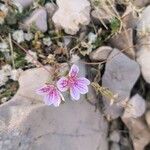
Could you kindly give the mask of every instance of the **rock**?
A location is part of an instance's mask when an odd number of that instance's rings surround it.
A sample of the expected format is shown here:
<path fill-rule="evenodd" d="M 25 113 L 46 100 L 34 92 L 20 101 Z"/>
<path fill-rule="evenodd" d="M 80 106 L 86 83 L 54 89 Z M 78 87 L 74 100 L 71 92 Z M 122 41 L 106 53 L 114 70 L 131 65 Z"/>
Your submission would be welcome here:
<path fill-rule="evenodd" d="M 53 18 L 52 17 L 56 11 L 57 10 L 57 6 L 53 3 L 46 3 L 45 7 L 49 18 Z"/>
<path fill-rule="evenodd" d="M 108 57 L 110 53 L 113 49 L 111 47 L 107 46 L 103 46 L 101 47 L 100 47 L 94 51 L 90 53 L 89 57 L 90 57 L 91 60 L 95 61 L 99 61 L 106 60 Z"/>
<path fill-rule="evenodd" d="M 149 27 L 150 19 L 150 18 L 147 18 L 148 13 L 149 15 L 150 10 L 150 6 L 149 6 L 145 8 L 142 13 L 140 17 L 139 18 L 138 22 L 137 23 L 137 34 L 140 36 L 141 35 L 142 36 L 143 35 L 145 37 L 144 35 L 149 35 L 150 31 L 150 25 Z M 138 37 L 140 38 L 142 37 Z"/>
<path fill-rule="evenodd" d="M 91 10 L 90 4 L 88 0 L 75 0 L 77 1 L 71 0 L 57 0 L 58 7 L 59 7 L 55 14 L 54 15 L 52 19 L 53 20 L 56 27 L 60 27 L 64 29 L 66 33 L 73 35 L 77 33 L 78 30 L 79 32 L 80 26 L 81 25 L 88 25 L 90 21 L 90 8 Z"/>
<path fill-rule="evenodd" d="M 119 143 L 120 139 L 120 132 L 116 130 L 115 130 L 111 133 L 110 134 L 110 138 L 109 136 L 110 140 L 110 141 L 114 142 Z"/>
<path fill-rule="evenodd" d="M 146 111 L 145 118 L 147 123 L 150 129 L 150 109 L 147 113 Z"/>
<path fill-rule="evenodd" d="M 111 6 L 108 4 L 106 0 L 102 1 L 101 0 L 100 4 L 99 4 L 95 6 L 94 4 L 94 9 L 91 13 L 91 15 L 93 18 L 98 20 L 107 28 L 105 24 L 109 22 L 111 21 L 109 20 L 112 20 L 115 16 L 115 15 L 114 11 L 113 11 Z M 94 3 L 96 1 L 92 0 L 90 0 Z M 112 1 L 112 5 L 114 5 L 113 3 Z"/>
<path fill-rule="evenodd" d="M 144 78 L 146 82 L 150 83 L 150 58 L 149 60 L 150 54 L 150 45 L 147 43 L 150 43 L 150 25 L 149 27 L 150 22 L 150 18 L 146 16 L 148 16 L 150 12 L 150 6 L 148 6 L 142 13 L 141 18 L 139 18 L 139 20 L 137 24 L 137 62 L 139 63 L 141 67 L 141 71 Z"/>
<path fill-rule="evenodd" d="M 145 113 L 146 107 L 145 100 L 138 94 L 134 95 L 127 103 L 127 106 L 125 107 L 125 111 L 123 115 L 124 118 L 128 117 L 129 118 L 131 117 L 136 118 L 140 117 Z"/>
<path fill-rule="evenodd" d="M 118 143 L 112 143 L 110 150 L 121 150 L 120 147 Z"/>
<path fill-rule="evenodd" d="M 113 18 L 113 14 L 112 16 L 111 12 L 109 12 L 109 9 L 107 13 L 106 10 L 100 9 L 96 9 L 98 10 L 93 10 L 91 13 L 92 17 L 96 19 L 104 21 L 106 23 L 108 23 L 110 19 L 111 20 Z"/>
<path fill-rule="evenodd" d="M 28 17 L 21 26 L 21 28 L 25 29 L 26 30 L 32 29 L 36 29 L 42 32 L 46 32 L 48 27 L 47 26 L 47 13 L 45 9 L 43 8 L 38 8 L 40 9 L 36 9 L 31 15 L 31 16 Z"/>
<path fill-rule="evenodd" d="M 19 81 L 20 87 L 16 95 L 8 102 L 0 106 L 0 143 L 1 149 L 22 150 L 26 150 L 30 149 L 35 150 L 42 150 L 40 149 L 49 150 L 97 150 L 108 150 L 107 134 L 108 125 L 103 116 L 99 111 L 95 111 L 95 107 L 91 105 L 86 101 L 85 97 L 83 97 L 77 102 L 73 101 L 67 96 L 65 96 L 66 102 L 60 105 L 60 107 L 56 108 L 44 105 L 43 101 L 40 96 L 35 93 L 35 90 L 43 85 L 51 76 L 49 73 L 42 68 L 37 68 L 35 69 L 31 69 L 26 71 L 20 76 Z M 53 70 L 49 67 L 47 67 L 51 73 Z M 64 66 L 60 69 L 64 71 Z"/>
<path fill-rule="evenodd" d="M 126 118 L 122 117 L 122 119 L 126 126 L 128 127 L 131 139 L 132 139 L 134 150 L 144 150 L 145 147 L 148 143 L 149 145 L 150 139 L 150 131 L 146 124 L 145 125 L 145 120 L 142 118 Z"/>
<path fill-rule="evenodd" d="M 121 150 L 134 150 L 132 148 L 132 144 L 131 140 L 127 137 L 123 137 L 122 135 L 120 142 L 120 146 Z"/>
<path fill-rule="evenodd" d="M 135 58 L 135 52 L 133 46 L 134 48 L 133 43 L 133 31 L 131 28 L 125 31 L 121 31 L 123 32 L 117 34 L 110 39 L 109 41 L 112 47 L 116 48 L 120 50 L 124 53 L 131 58 Z"/>
<path fill-rule="evenodd" d="M 146 82 L 150 83 L 150 73 L 149 68 L 150 70 L 150 58 L 149 60 L 150 56 L 150 52 L 149 49 L 145 48 L 147 49 L 142 49 L 138 52 L 137 53 L 137 61 L 140 65 L 141 67 L 141 71 L 144 78 Z"/>
<path fill-rule="evenodd" d="M 52 26 L 53 27 L 52 17 L 56 11 L 57 9 L 57 5 L 54 3 L 48 3 L 50 2 L 46 3 L 45 7 L 47 12 L 48 18 L 48 23 L 50 30 Z"/>
<path fill-rule="evenodd" d="M 34 1 L 35 0 L 11 0 L 17 2 L 18 3 L 24 8 L 25 8 L 31 5 Z"/>
<path fill-rule="evenodd" d="M 133 3 L 135 6 L 140 7 L 140 8 L 145 7 L 145 6 L 150 4 L 150 1 L 148 0 L 141 0 L 143 1 L 139 0 L 134 0 Z"/>
<path fill-rule="evenodd" d="M 122 20 L 124 28 L 127 29 L 132 28 L 130 29 L 135 29 L 136 23 L 138 18 L 137 15 L 133 9 L 133 6 L 130 4 L 129 4 L 126 9 L 126 10 L 122 16 Z"/>
<path fill-rule="evenodd" d="M 138 64 L 133 60 L 132 60 L 118 50 L 116 49 L 114 49 L 109 56 L 107 60 L 107 61 L 104 74 L 102 78 L 102 86 L 105 87 L 106 87 L 115 94 L 118 94 L 118 99 L 117 97 L 116 102 L 119 101 L 120 104 L 122 102 L 129 98 L 131 90 L 139 77 L 140 73 L 140 69 Z M 122 115 L 123 108 L 119 105 L 115 103 L 112 105 L 110 105 L 110 101 L 108 98 L 104 97 L 103 96 L 104 105 L 105 103 L 106 114 L 110 116 L 113 120 L 121 115 Z M 134 73 L 132 73 L 133 71 L 134 69 Z"/>

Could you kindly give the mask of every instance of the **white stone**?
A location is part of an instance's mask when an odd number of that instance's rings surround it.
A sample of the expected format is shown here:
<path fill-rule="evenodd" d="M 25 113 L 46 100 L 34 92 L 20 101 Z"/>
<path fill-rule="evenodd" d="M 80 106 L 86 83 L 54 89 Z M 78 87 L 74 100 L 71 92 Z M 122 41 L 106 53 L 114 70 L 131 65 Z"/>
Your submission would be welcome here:
<path fill-rule="evenodd" d="M 140 117 L 145 113 L 146 107 L 145 100 L 138 94 L 134 95 L 127 103 L 127 106 L 125 107 L 125 111 L 123 115 L 124 119 L 125 117 L 129 118 L 131 117 L 136 118 Z"/>
<path fill-rule="evenodd" d="M 43 38 L 43 43 L 44 45 L 49 46 L 53 43 L 52 42 L 50 38 L 51 37 L 46 37 L 48 38 Z"/>
<path fill-rule="evenodd" d="M 97 38 L 97 35 L 92 32 L 91 31 L 88 35 L 88 43 L 90 43 L 91 44 L 95 42 Z"/>
<path fill-rule="evenodd" d="M 8 97 L 5 97 L 1 98 L 1 103 L 5 103 L 9 98 Z"/>
<path fill-rule="evenodd" d="M 21 24 L 21 28 L 25 29 L 26 30 L 32 29 L 33 28 L 38 30 L 42 32 L 46 32 L 48 27 L 47 26 L 47 13 L 45 9 L 43 8 L 38 8 L 40 9 L 36 9 L 24 22 L 22 26 Z"/>
<path fill-rule="evenodd" d="M 30 33 L 24 33 L 24 37 L 26 41 L 31 41 L 33 38 L 33 34 L 29 32 Z"/>
<path fill-rule="evenodd" d="M 0 45 L 0 51 L 3 52 L 9 52 L 9 48 L 7 43 L 5 42 L 1 42 Z"/>
<path fill-rule="evenodd" d="M 16 30 L 15 32 L 14 30 L 12 37 L 13 35 L 13 39 L 19 43 L 24 42 L 24 32 L 21 30 Z"/>
<path fill-rule="evenodd" d="M 37 53 L 30 50 L 29 50 L 27 54 L 26 55 L 25 60 L 29 63 L 36 63 L 37 57 Z"/>
<path fill-rule="evenodd" d="M 90 21 L 90 8 L 91 10 L 90 4 L 88 0 L 57 0 L 58 7 L 59 7 L 57 11 L 55 13 L 52 19 L 54 22 L 56 26 L 56 27 L 60 27 L 64 29 L 66 33 L 74 35 L 75 34 L 79 31 L 80 27 L 80 25 L 88 25 Z"/>

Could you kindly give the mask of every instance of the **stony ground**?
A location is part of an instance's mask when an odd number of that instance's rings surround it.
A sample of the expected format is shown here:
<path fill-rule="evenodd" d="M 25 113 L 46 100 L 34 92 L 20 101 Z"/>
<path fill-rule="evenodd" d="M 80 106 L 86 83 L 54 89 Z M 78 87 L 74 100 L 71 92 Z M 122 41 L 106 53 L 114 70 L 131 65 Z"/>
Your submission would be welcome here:
<path fill-rule="evenodd" d="M 0 105 L 0 150 L 104 150 L 149 150 L 150 148 L 150 80 L 150 50 L 150 20 L 149 16 L 150 12 L 149 0 L 69 0 L 0 0 Z M 79 101 L 71 101 L 69 94 L 64 95 L 66 101 L 57 108 L 45 105 L 42 98 L 35 93 L 36 89 L 51 80 L 54 73 L 55 65 L 59 66 L 60 74 L 64 74 L 69 71 L 71 64 L 75 64 L 79 67 L 81 75 L 88 78 L 92 83 L 87 94 L 81 97 Z"/>

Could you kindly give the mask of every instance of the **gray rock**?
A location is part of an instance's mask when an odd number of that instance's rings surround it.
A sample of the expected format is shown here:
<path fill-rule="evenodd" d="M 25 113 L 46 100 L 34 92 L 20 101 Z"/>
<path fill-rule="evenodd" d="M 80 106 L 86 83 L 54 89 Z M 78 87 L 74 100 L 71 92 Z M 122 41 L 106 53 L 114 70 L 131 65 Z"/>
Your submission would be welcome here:
<path fill-rule="evenodd" d="M 127 118 L 122 117 L 122 119 L 125 125 L 128 127 L 131 139 L 132 139 L 134 150 L 144 150 L 145 147 L 148 143 L 149 145 L 150 139 L 150 131 L 148 127 L 145 123 L 145 120 L 142 118 Z"/>
<path fill-rule="evenodd" d="M 141 71 L 144 78 L 146 82 L 150 83 L 150 58 L 149 60 L 150 54 L 150 44 L 149 46 L 150 40 L 150 18 L 148 17 L 147 17 L 150 13 L 150 6 L 148 6 L 142 13 L 141 17 L 140 17 L 138 22 L 137 25 L 137 61 L 140 65 L 141 67 Z"/>
<path fill-rule="evenodd" d="M 120 132 L 116 130 L 114 130 L 114 131 L 110 133 L 110 138 L 109 136 L 110 140 L 110 141 L 114 142 L 119 143 L 120 139 Z"/>
<path fill-rule="evenodd" d="M 150 10 L 150 6 L 149 6 L 145 8 L 142 13 L 140 17 L 139 18 L 138 22 L 137 23 L 137 31 L 140 36 L 140 32 L 142 34 L 143 32 L 144 35 L 147 34 L 149 35 L 150 31 L 150 27 L 149 22 L 150 24 L 150 18 L 146 16 L 149 14 Z"/>
<path fill-rule="evenodd" d="M 16 95 L 7 103 L 0 105 L 0 131 L 1 145 L 3 150 L 8 150 L 9 148 L 13 150 L 42 150 L 40 149 L 49 150 L 102 150 L 108 150 L 107 134 L 107 130 L 108 126 L 102 115 L 99 111 L 95 111 L 95 107 L 91 105 L 86 101 L 85 97 L 82 97 L 79 102 L 72 101 L 69 97 L 65 96 L 66 102 L 60 105 L 60 107 L 56 108 L 44 105 L 42 100 L 40 96 L 36 95 L 35 90 L 40 87 L 49 79 L 51 75 L 46 71 L 42 67 L 37 69 L 31 69 L 24 72 L 20 77 L 19 81 L 20 87 Z M 48 67 L 47 68 L 52 72 L 52 68 Z M 64 69 L 64 65 L 61 70 Z"/>
<path fill-rule="evenodd" d="M 120 147 L 118 143 L 112 143 L 110 150 L 121 150 Z"/>
<path fill-rule="evenodd" d="M 146 6 L 146 5 L 150 4 L 150 1 L 148 0 L 134 0 L 133 3 L 134 5 L 141 8 Z"/>
<path fill-rule="evenodd" d="M 52 17 L 56 11 L 57 9 L 57 5 L 56 5 L 53 3 L 46 3 L 45 7 L 48 14 L 48 17 L 51 18 L 52 18 Z"/>
<path fill-rule="evenodd" d="M 124 101 L 129 98 L 131 90 L 136 82 L 140 74 L 140 69 L 138 64 L 133 60 L 132 60 L 118 50 L 116 49 L 114 49 L 109 56 L 107 60 L 106 66 L 104 74 L 102 78 L 102 86 L 105 87 L 110 88 L 108 89 L 114 93 L 114 94 L 118 94 L 118 98 L 117 98 L 116 102 L 118 101 L 120 103 Z M 109 98 L 103 97 L 104 105 L 105 103 L 106 114 L 110 116 L 113 119 L 119 117 L 121 114 L 122 116 L 123 107 L 115 103 L 112 105 L 110 105 L 110 100 L 107 99 Z M 134 74 L 133 72 L 134 70 Z"/>
<path fill-rule="evenodd" d="M 133 9 L 133 5 L 131 4 L 129 4 L 126 9 L 126 10 L 122 16 L 122 20 L 124 28 L 127 29 L 132 28 L 130 29 L 135 29 L 137 20 L 138 20 L 138 16 L 137 15 Z"/>
<path fill-rule="evenodd" d="M 32 29 L 36 29 L 42 32 L 46 32 L 48 27 L 47 26 L 47 13 L 45 9 L 43 8 L 38 8 L 40 9 L 36 9 L 24 22 L 21 26 L 21 28 L 25 29 L 26 30 Z"/>
<path fill-rule="evenodd" d="M 131 98 L 127 103 L 127 107 L 126 105 L 125 110 L 123 116 L 124 117 L 126 117 L 131 118 L 129 117 L 137 118 L 142 116 L 145 112 L 146 108 L 146 104 L 144 99 L 138 94 L 137 94 L 132 97 Z"/>
<path fill-rule="evenodd" d="M 131 58 L 135 58 L 135 52 L 133 46 L 133 31 L 130 27 L 130 29 L 128 29 L 119 33 L 112 37 L 109 41 L 112 47 L 116 48 L 120 50 L 124 53 Z"/>
<path fill-rule="evenodd" d="M 90 52 L 90 56 L 89 54 L 91 60 L 95 61 L 99 61 L 106 60 L 108 57 L 110 53 L 113 49 L 111 47 L 107 46 L 103 46 L 101 47 L 100 47 L 91 53 Z"/>

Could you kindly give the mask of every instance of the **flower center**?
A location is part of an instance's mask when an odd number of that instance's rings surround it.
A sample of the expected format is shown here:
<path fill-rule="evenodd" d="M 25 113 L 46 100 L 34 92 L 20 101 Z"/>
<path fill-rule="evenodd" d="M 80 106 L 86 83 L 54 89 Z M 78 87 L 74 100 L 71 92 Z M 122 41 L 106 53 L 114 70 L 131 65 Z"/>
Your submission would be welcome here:
<path fill-rule="evenodd" d="M 68 80 L 68 85 L 71 86 L 76 84 L 76 77 L 69 77 Z"/>

